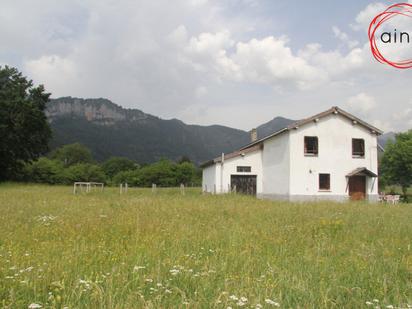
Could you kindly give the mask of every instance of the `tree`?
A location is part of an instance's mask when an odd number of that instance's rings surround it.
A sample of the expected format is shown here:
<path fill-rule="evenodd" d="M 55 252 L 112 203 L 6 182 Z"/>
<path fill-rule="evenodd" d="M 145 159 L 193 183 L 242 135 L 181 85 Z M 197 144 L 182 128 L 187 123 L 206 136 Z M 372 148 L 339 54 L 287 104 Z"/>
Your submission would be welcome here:
<path fill-rule="evenodd" d="M 186 162 L 185 162 L 178 164 L 176 167 L 176 179 L 177 185 L 182 184 L 188 185 L 194 182 L 196 182 L 196 168 L 192 163 Z"/>
<path fill-rule="evenodd" d="M 13 177 L 24 165 L 24 163 L 36 159 L 48 150 L 48 142 L 51 136 L 51 131 L 44 113 L 50 94 L 45 92 L 44 86 L 33 87 L 33 82 L 22 75 L 17 69 L 6 66 L 0 67 L 0 174 L 0 181 Z"/>
<path fill-rule="evenodd" d="M 121 157 L 112 157 L 103 163 L 102 167 L 105 173 L 108 177 L 112 178 L 117 174 L 124 171 L 134 170 L 140 167 L 139 166 L 139 165 L 133 161 L 129 159 Z"/>
<path fill-rule="evenodd" d="M 63 166 L 60 162 L 51 160 L 45 157 L 42 157 L 35 161 L 30 164 L 27 164 L 23 170 L 24 176 L 24 180 L 29 182 L 44 183 L 54 184 L 61 183 L 65 183 Z"/>
<path fill-rule="evenodd" d="M 122 183 L 126 183 L 132 186 L 141 186 L 142 184 L 141 170 L 135 169 L 137 170 L 132 170 L 122 171 L 115 175 L 112 182 L 117 185 Z"/>
<path fill-rule="evenodd" d="M 103 171 L 100 166 L 92 164 L 86 163 L 75 164 L 68 167 L 66 171 L 68 179 L 72 182 L 80 181 L 89 182 L 105 182 L 105 175 Z"/>
<path fill-rule="evenodd" d="M 59 148 L 52 152 L 51 157 L 52 159 L 57 160 L 63 163 L 67 167 L 75 164 L 84 163 L 93 163 L 93 158 L 90 150 L 86 147 L 78 143 L 71 144 L 65 145 Z"/>
<path fill-rule="evenodd" d="M 401 186 L 404 195 L 406 195 L 407 189 L 412 183 L 412 129 L 407 132 L 397 134 L 394 142 L 389 141 L 386 145 L 380 168 L 381 174 L 385 183 L 390 184 L 396 184 Z"/>
<path fill-rule="evenodd" d="M 177 185 L 176 178 L 176 164 L 168 160 L 160 160 L 160 161 L 144 167 L 140 169 L 141 181 L 144 186 L 151 186 L 152 184 L 156 184 L 163 187 L 175 186 Z"/>

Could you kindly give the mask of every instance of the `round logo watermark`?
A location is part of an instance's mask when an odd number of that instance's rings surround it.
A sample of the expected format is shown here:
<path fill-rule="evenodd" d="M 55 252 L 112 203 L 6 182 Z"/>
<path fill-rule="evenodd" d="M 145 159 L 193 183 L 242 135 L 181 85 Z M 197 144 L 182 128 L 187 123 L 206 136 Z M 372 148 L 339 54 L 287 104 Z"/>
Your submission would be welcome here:
<path fill-rule="evenodd" d="M 368 33 L 371 51 L 375 59 L 381 63 L 387 64 L 395 68 L 404 69 L 412 68 L 412 11 L 412 4 L 406 3 L 393 4 L 375 17 L 371 22 L 369 26 Z"/>

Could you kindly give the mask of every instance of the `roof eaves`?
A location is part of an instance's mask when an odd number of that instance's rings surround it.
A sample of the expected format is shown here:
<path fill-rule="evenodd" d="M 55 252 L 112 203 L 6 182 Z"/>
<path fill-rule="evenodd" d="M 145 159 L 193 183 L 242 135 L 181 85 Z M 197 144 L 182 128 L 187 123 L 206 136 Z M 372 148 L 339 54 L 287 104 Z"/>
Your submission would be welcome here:
<path fill-rule="evenodd" d="M 379 129 L 373 126 L 353 115 L 348 112 L 347 112 L 336 106 L 333 106 L 333 107 L 325 111 L 307 118 L 298 121 L 289 125 L 287 129 L 296 129 L 303 125 L 304 125 L 313 121 L 316 121 L 321 118 L 331 114 L 339 114 L 339 113 L 355 122 L 356 122 L 365 127 L 369 129 L 374 133 L 380 135 L 384 132 Z"/>
<path fill-rule="evenodd" d="M 371 177 L 377 177 L 379 176 L 365 167 L 359 167 L 361 168 L 357 168 L 351 172 L 346 175 L 346 177 L 350 177 L 359 175 L 360 176 L 366 176 L 364 175 Z"/>
<path fill-rule="evenodd" d="M 378 135 L 384 134 L 383 133 L 383 131 L 368 123 L 349 113 L 345 111 L 338 107 L 334 107 L 337 111 L 345 116 L 350 119 L 366 127 Z"/>
<path fill-rule="evenodd" d="M 239 149 L 239 151 L 244 150 L 248 148 L 252 147 L 268 139 L 278 135 L 284 132 L 290 130 L 286 127 L 280 130 L 276 131 L 276 132 L 269 135 L 256 141 L 249 144 Z"/>

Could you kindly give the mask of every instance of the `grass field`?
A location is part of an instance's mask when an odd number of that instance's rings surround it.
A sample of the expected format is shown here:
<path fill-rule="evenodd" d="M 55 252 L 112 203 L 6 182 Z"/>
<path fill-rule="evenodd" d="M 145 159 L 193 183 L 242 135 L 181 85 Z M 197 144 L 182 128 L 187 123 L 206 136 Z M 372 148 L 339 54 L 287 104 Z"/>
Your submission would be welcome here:
<path fill-rule="evenodd" d="M 128 194 L 120 196 L 117 189 L 108 189 L 102 193 L 85 194 L 74 196 L 69 187 L 2 184 L 0 190 L 0 308 L 36 308 L 35 304 L 48 308 L 323 308 L 412 308 L 412 205 L 389 206 L 385 205 L 319 203 L 296 204 L 258 200 L 243 196 L 202 196 L 197 188 L 181 196 L 178 189 L 164 189 L 153 195 L 150 190 L 130 189 Z"/>

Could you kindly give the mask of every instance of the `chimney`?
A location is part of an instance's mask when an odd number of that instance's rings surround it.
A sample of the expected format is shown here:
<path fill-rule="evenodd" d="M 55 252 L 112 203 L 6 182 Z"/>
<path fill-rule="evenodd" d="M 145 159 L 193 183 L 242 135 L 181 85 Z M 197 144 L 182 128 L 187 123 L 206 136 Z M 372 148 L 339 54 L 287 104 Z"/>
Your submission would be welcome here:
<path fill-rule="evenodd" d="M 254 128 L 250 131 L 251 138 L 251 142 L 253 142 L 257 141 L 258 137 L 257 134 L 257 130 L 258 129 Z"/>

